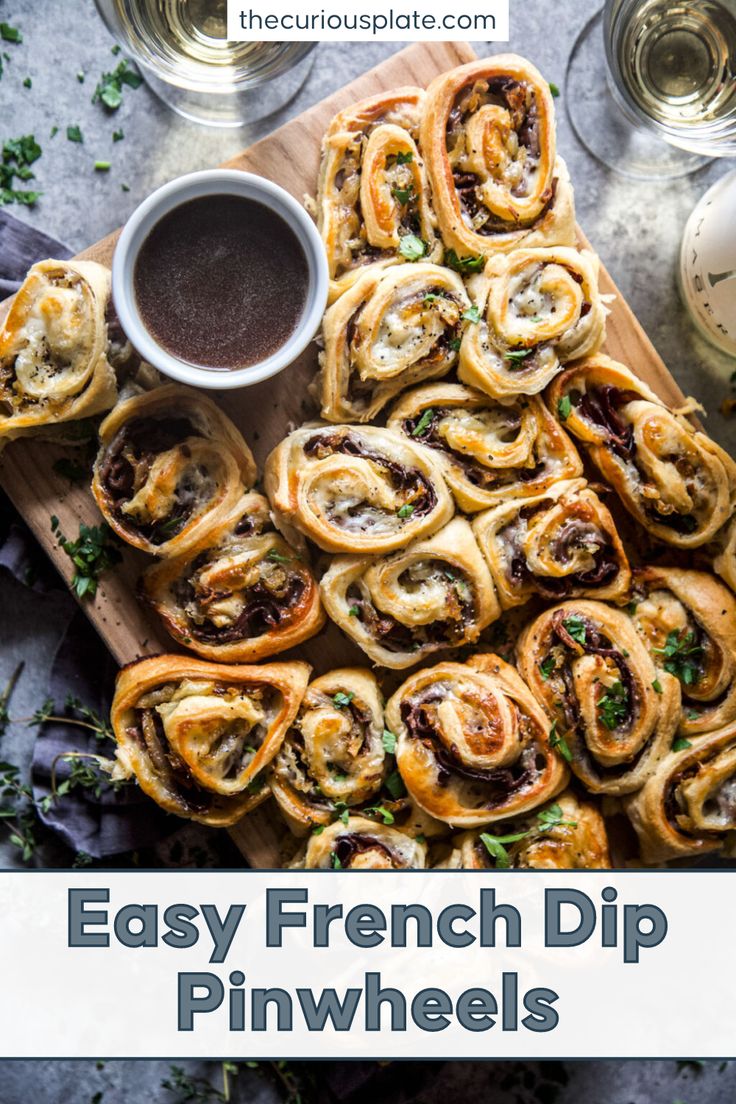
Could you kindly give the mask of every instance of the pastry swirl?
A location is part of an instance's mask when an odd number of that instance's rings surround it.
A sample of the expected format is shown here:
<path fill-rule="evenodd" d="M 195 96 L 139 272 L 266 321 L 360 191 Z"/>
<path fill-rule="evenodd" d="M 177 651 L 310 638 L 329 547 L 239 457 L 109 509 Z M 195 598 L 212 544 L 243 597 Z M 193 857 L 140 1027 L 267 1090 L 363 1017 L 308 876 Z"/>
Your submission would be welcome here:
<path fill-rule="evenodd" d="M 212 401 L 197 392 L 175 385 L 166 385 L 120 402 L 100 426 L 100 449 L 95 462 L 92 489 L 99 508 L 114 531 L 127 543 L 153 554 L 168 556 L 187 550 L 227 514 L 255 480 L 256 470 L 252 454 L 236 428 Z"/>
<path fill-rule="evenodd" d="M 451 825 L 471 828 L 526 813 L 554 797 L 565 785 L 569 775 L 563 760 L 548 744 L 549 721 L 516 671 L 495 655 L 474 656 L 467 664 L 444 662 L 411 675 L 386 704 L 386 718 L 389 729 L 397 735 L 397 763 L 403 781 L 414 800 L 432 816 Z"/>
<path fill-rule="evenodd" d="M 417 144 L 420 111 L 425 92 L 418 87 L 404 87 L 360 101 L 338 113 L 329 124 L 323 139 L 317 203 L 318 225 L 326 250 L 331 281 L 330 302 L 345 292 L 367 265 L 402 263 L 407 252 L 401 239 L 410 234 L 413 245 L 423 244 L 423 260 L 441 261 L 442 245 L 436 234 L 436 222 L 424 166 Z"/>
<path fill-rule="evenodd" d="M 420 142 L 426 160 L 440 231 L 446 248 L 454 250 L 460 258 L 479 255 L 487 257 L 521 247 L 574 244 L 575 232 L 572 190 L 564 163 L 556 157 L 554 106 L 548 84 L 532 64 L 517 55 L 505 54 L 466 64 L 437 77 L 428 88 L 422 114 Z"/>
<path fill-rule="evenodd" d="M 548 395 L 552 413 L 565 412 L 564 427 L 584 443 L 592 461 L 617 492 L 628 511 L 653 537 L 681 548 L 693 548 L 708 542 L 730 516 L 736 496 L 736 463 L 701 431 L 696 431 L 684 417 L 669 410 L 646 385 L 622 365 L 601 354 L 570 367 L 553 381 Z"/>
<path fill-rule="evenodd" d="M 443 526 L 453 514 L 452 498 L 434 457 L 391 431 L 374 427 L 311 425 L 294 431 L 273 450 L 266 463 L 264 482 L 279 528 L 294 527 L 326 551 L 377 554 L 392 551 Z"/>
<path fill-rule="evenodd" d="M 480 514 L 473 520 L 473 531 L 493 577 L 502 606 L 506 609 L 523 604 L 536 594 L 555 601 L 566 598 L 587 596 L 611 600 L 619 599 L 627 592 L 631 576 L 628 560 L 610 513 L 595 493 L 582 479 L 559 483 L 543 494 L 527 498 L 513 499 Z"/>
<path fill-rule="evenodd" d="M 670 567 L 648 567 L 634 570 L 632 615 L 657 665 L 679 680 L 683 705 L 678 732 L 685 737 L 693 737 L 722 727 L 736 720 L 736 601 L 728 589 L 707 573 Z"/>
<path fill-rule="evenodd" d="M 520 394 L 538 394 L 560 370 L 565 362 L 598 352 L 604 338 L 606 310 L 598 291 L 598 257 L 593 253 L 560 246 L 555 248 L 519 249 L 508 255 L 496 257 L 488 262 L 483 273 L 472 280 L 472 292 L 479 314 L 479 322 L 466 328 L 460 351 L 459 377 L 462 381 L 503 401 Z"/>
<path fill-rule="evenodd" d="M 454 838 L 451 853 L 436 867 L 448 869 L 487 869 L 506 868 L 531 869 L 610 869 L 611 865 L 605 821 L 593 803 L 580 800 L 572 790 L 567 790 L 550 805 L 541 808 L 536 814 L 496 826 L 491 840 L 499 840 L 500 848 L 485 844 L 481 831 L 467 831 Z"/>
<path fill-rule="evenodd" d="M 206 658 L 224 662 L 252 662 L 279 653 L 315 635 L 324 623 L 318 585 L 309 567 L 274 528 L 270 518 L 268 499 L 253 492 L 242 495 L 229 512 L 182 555 L 166 558 L 147 569 L 141 580 L 142 597 L 158 612 L 172 638 Z"/>
<path fill-rule="evenodd" d="M 348 808 L 366 803 L 379 792 L 386 773 L 386 754 L 383 741 L 384 724 L 382 699 L 376 678 L 370 670 L 359 668 L 334 669 L 310 682 L 299 712 L 270 768 L 270 782 L 273 795 L 290 825 L 298 831 L 310 826 L 329 824 Z"/>
<path fill-rule="evenodd" d="M 14 300 L 0 332 L 0 443 L 47 425 L 83 418 L 107 410 L 116 400 L 116 384 L 114 372 L 107 358 L 108 337 L 105 313 L 110 294 L 110 271 L 95 262 L 44 260 L 32 266 Z"/>
<path fill-rule="evenodd" d="M 591 792 L 620 795 L 639 789 L 669 750 L 679 720 L 680 702 L 679 684 L 672 675 L 657 670 L 633 623 L 624 612 L 591 600 L 566 601 L 543 612 L 524 630 L 518 644 L 518 667 L 524 679 L 553 722 L 553 743 L 561 748 L 573 771 Z"/>
<path fill-rule="evenodd" d="M 458 384 L 438 383 L 415 389 L 401 398 L 392 409 L 388 422 L 389 428 L 431 449 L 437 458 L 459 508 L 467 512 L 483 510 L 512 498 L 536 496 L 556 483 L 582 475 L 582 462 L 571 440 L 549 413 L 539 397 L 519 397 L 508 404 L 501 404 L 480 392 Z"/>
<path fill-rule="evenodd" d="M 323 323 L 324 348 L 320 355 L 321 370 L 318 381 L 322 417 L 332 422 L 370 422 L 389 401 L 408 386 L 423 380 L 446 375 L 456 362 L 464 325 L 463 317 L 471 305 L 461 277 L 449 270 L 430 263 L 399 264 L 384 270 L 369 269 L 326 312 Z"/>
<path fill-rule="evenodd" d="M 336 870 L 359 869 L 375 870 L 408 869 L 425 869 L 427 850 L 426 844 L 398 830 L 356 815 L 348 818 L 347 823 L 337 821 L 327 827 L 320 834 L 311 836 L 303 856 L 296 865 L 309 869 L 332 869 Z"/>
<path fill-rule="evenodd" d="M 416 541 L 405 549 L 384 558 L 347 556 L 335 558 L 319 583 L 323 602 L 329 616 L 375 662 L 393 669 L 402 669 L 414 665 L 436 651 L 476 641 L 481 631 L 499 615 L 500 610 L 491 578 L 467 520 L 457 517 L 432 536 Z"/>
<path fill-rule="evenodd" d="M 119 673 L 110 717 L 118 747 L 116 756 L 126 774 L 135 775 L 143 791 L 168 812 L 218 828 L 233 824 L 268 794 L 257 777 L 273 758 L 296 715 L 308 682 L 309 665 L 299 662 L 266 664 L 261 666 L 225 666 L 174 655 L 163 655 L 130 664 Z"/>
<path fill-rule="evenodd" d="M 626 801 L 626 811 L 638 835 L 642 857 L 647 864 L 732 849 L 733 833 L 736 829 L 736 725 L 732 723 L 707 735 L 691 746 L 668 755 L 640 791 Z"/>

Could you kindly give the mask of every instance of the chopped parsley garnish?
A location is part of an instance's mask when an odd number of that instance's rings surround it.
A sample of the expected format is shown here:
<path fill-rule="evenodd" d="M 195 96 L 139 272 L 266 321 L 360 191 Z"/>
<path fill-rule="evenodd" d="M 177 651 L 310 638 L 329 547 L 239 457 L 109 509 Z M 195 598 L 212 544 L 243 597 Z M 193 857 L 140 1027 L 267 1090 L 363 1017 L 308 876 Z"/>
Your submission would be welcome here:
<path fill-rule="evenodd" d="M 80 525 L 78 538 L 72 542 L 59 531 L 59 519 L 52 515 L 51 522 L 52 531 L 58 535 L 60 547 L 72 561 L 76 570 L 71 581 L 72 589 L 78 598 L 93 597 L 96 593 L 99 579 L 104 572 L 118 563 L 122 558 L 120 551 L 113 542 L 113 535 L 106 523 L 96 526 Z"/>
<path fill-rule="evenodd" d="M 518 349 L 514 350 L 509 350 L 505 352 L 504 359 L 511 362 L 513 367 L 517 367 L 528 357 L 532 354 L 533 349 Z"/>
<path fill-rule="evenodd" d="M 404 152 L 398 152 L 396 159 L 396 164 L 401 165 L 411 163 L 413 162 L 413 152 L 409 151 Z"/>
<path fill-rule="evenodd" d="M 558 827 L 577 827 L 577 822 L 564 820 L 561 807 L 555 803 L 537 814 L 538 824 L 524 831 L 501 836 L 495 836 L 488 833 L 481 833 L 479 838 L 491 856 L 496 862 L 497 869 L 508 869 L 511 865 L 511 858 L 505 845 L 517 842 L 527 838 L 541 835 Z"/>
<path fill-rule="evenodd" d="M 572 762 L 572 754 L 568 745 L 564 737 L 557 733 L 557 720 L 553 721 L 549 734 L 549 745 L 551 749 L 556 749 L 563 758 L 568 762 Z"/>
<path fill-rule="evenodd" d="M 76 143 L 83 143 L 83 135 L 79 126 L 77 125 L 73 125 L 66 128 L 66 134 L 68 141 Z"/>
<path fill-rule="evenodd" d="M 84 71 L 80 70 L 79 70 L 76 75 L 77 80 L 80 84 L 85 82 L 85 75 Z"/>
<path fill-rule="evenodd" d="M 556 665 L 555 657 L 550 654 L 539 664 L 539 668 L 542 677 L 546 682 L 552 674 Z"/>
<path fill-rule="evenodd" d="M 653 648 L 654 653 L 666 657 L 663 664 L 664 670 L 675 676 L 686 686 L 692 685 L 696 680 L 700 670 L 700 664 L 703 654 L 703 647 L 697 642 L 695 631 L 676 630 L 669 631 L 663 648 Z"/>
<path fill-rule="evenodd" d="M 556 98 L 560 96 L 560 91 L 558 86 L 554 82 L 549 82 L 549 86 L 550 92 L 553 98 Z"/>
<path fill-rule="evenodd" d="M 279 553 L 277 549 L 271 548 L 268 552 L 266 557 L 269 561 L 281 564 L 291 563 L 291 557 Z"/>
<path fill-rule="evenodd" d="M 412 431 L 412 437 L 421 437 L 430 425 L 434 415 L 434 410 L 430 407 L 424 411 L 416 425 Z"/>
<path fill-rule="evenodd" d="M 323 833 L 325 829 L 325 825 L 318 825 L 312 828 L 312 835 L 319 835 Z"/>
<path fill-rule="evenodd" d="M 393 813 L 383 805 L 366 808 L 364 812 L 368 814 L 381 815 L 384 825 L 389 826 L 395 822 L 395 818 Z"/>
<path fill-rule="evenodd" d="M 23 39 L 21 31 L 17 28 L 12 26 L 6 22 L 0 22 L 0 37 L 2 40 L 16 44 L 22 43 Z"/>
<path fill-rule="evenodd" d="M 399 246 L 399 253 L 408 260 L 413 262 L 418 260 L 426 254 L 426 245 L 416 234 L 409 233 L 401 236 Z"/>
<path fill-rule="evenodd" d="M 342 801 L 336 802 L 334 807 L 337 818 L 345 825 L 347 825 L 349 817 L 349 809 L 346 803 Z"/>
<path fill-rule="evenodd" d="M 25 78 L 23 82 L 22 82 L 24 87 L 28 89 L 32 88 L 32 80 L 30 76 Z"/>
<path fill-rule="evenodd" d="M 397 739 L 396 735 L 391 730 L 384 728 L 382 736 L 382 742 L 384 750 L 388 754 L 394 754 L 396 749 Z"/>
<path fill-rule="evenodd" d="M 89 477 L 89 472 L 81 465 L 78 462 L 67 457 L 63 457 L 56 460 L 51 469 L 58 475 L 66 479 L 73 484 L 77 484 L 85 482 Z"/>
<path fill-rule="evenodd" d="M 2 148 L 2 160 L 0 164 L 0 206 L 15 202 L 28 206 L 34 205 L 41 193 L 37 191 L 22 191 L 14 188 L 15 178 L 24 181 L 35 178 L 30 166 L 41 156 L 42 151 L 32 134 L 16 139 L 9 139 L 4 142 Z"/>
<path fill-rule="evenodd" d="M 122 129 L 113 131 L 112 138 L 113 142 L 117 142 L 124 139 L 124 133 Z"/>
<path fill-rule="evenodd" d="M 349 608 L 348 612 L 349 616 L 353 617 L 357 617 L 360 612 L 358 605 L 354 605 Z"/>
<path fill-rule="evenodd" d="M 413 514 L 414 510 L 414 506 L 409 503 L 402 505 L 397 512 L 397 516 L 402 519 L 409 518 Z"/>
<path fill-rule="evenodd" d="M 686 712 L 686 719 L 691 721 L 695 721 L 699 720 L 700 715 L 695 709 L 691 709 Z"/>
<path fill-rule="evenodd" d="M 584 620 L 576 615 L 573 615 L 563 620 L 562 625 L 572 639 L 577 643 L 581 645 L 586 645 L 586 626 Z"/>
<path fill-rule="evenodd" d="M 462 314 L 462 318 L 474 324 L 479 323 L 481 318 L 479 306 L 473 305 Z"/>
<path fill-rule="evenodd" d="M 570 396 L 566 395 L 559 400 L 557 409 L 559 418 L 564 421 L 569 417 L 572 407 Z"/>
<path fill-rule="evenodd" d="M 597 711 L 602 724 L 611 732 L 627 719 L 629 705 L 629 692 L 622 682 L 617 680 L 606 690 L 597 703 Z"/>
<path fill-rule="evenodd" d="M 663 689 L 661 683 L 659 679 L 655 679 L 651 684 L 653 688 L 657 694 L 663 694 Z"/>
<path fill-rule="evenodd" d="M 138 88 L 142 82 L 142 77 L 135 70 L 130 68 L 127 60 L 122 60 L 112 73 L 103 73 L 95 89 L 92 102 L 100 102 L 109 110 L 116 110 L 122 102 L 122 96 L 123 86 L 126 85 L 134 89 Z"/>
<path fill-rule="evenodd" d="M 672 749 L 675 753 L 692 747 L 691 741 L 683 737 L 676 737 L 672 744 Z"/>
<path fill-rule="evenodd" d="M 385 786 L 391 796 L 396 800 L 405 796 L 406 792 L 406 787 L 397 769 L 386 778 Z"/>
<path fill-rule="evenodd" d="M 445 297 L 441 295 L 436 293 L 429 292 L 424 295 L 423 300 L 424 304 L 430 304 Z"/>
<path fill-rule="evenodd" d="M 49 137 L 54 138 L 58 132 L 59 131 L 59 127 L 55 125 L 51 129 Z"/>
<path fill-rule="evenodd" d="M 333 852 L 331 855 L 331 860 L 332 868 L 336 870 L 342 869 L 342 864 L 337 854 Z"/>
<path fill-rule="evenodd" d="M 459 351 L 461 344 L 461 339 L 456 337 L 450 341 L 450 348 L 454 351 Z"/>
<path fill-rule="evenodd" d="M 346 707 L 351 703 L 354 697 L 354 693 L 351 691 L 346 692 L 338 691 L 332 698 L 334 705 L 339 708 Z"/>
<path fill-rule="evenodd" d="M 459 257 L 454 249 L 450 249 L 446 253 L 444 258 L 446 266 L 462 274 L 480 272 L 485 268 L 486 260 L 483 255 L 474 255 Z"/>
<path fill-rule="evenodd" d="M 394 187 L 392 190 L 392 194 L 401 205 L 406 205 L 411 199 L 414 194 L 414 189 L 412 185 L 406 188 Z"/>

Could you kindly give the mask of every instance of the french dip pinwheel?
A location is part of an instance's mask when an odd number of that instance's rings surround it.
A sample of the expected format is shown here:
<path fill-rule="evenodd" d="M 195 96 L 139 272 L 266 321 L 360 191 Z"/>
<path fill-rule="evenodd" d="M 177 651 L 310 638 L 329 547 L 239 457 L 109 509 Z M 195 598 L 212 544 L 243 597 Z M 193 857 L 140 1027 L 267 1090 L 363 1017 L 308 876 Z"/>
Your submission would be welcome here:
<path fill-rule="evenodd" d="M 621 795 L 640 789 L 670 749 L 679 720 L 680 696 L 678 679 L 657 667 L 628 615 L 601 602 L 582 600 L 564 602 L 543 612 L 524 630 L 518 644 L 518 669 L 553 723 L 552 741 L 590 792 Z"/>
<path fill-rule="evenodd" d="M 711 540 L 731 515 L 736 499 L 736 465 L 728 454 L 703 433 L 694 429 L 685 417 L 668 409 L 647 386 L 623 365 L 601 355 L 579 362 L 556 377 L 549 390 L 550 410 L 563 420 L 564 427 L 585 445 L 590 457 L 608 483 L 615 489 L 628 511 L 654 538 L 681 548 L 695 548 Z"/>
<path fill-rule="evenodd" d="M 110 271 L 95 262 L 45 260 L 33 265 L 15 298 L 0 330 L 0 448 L 8 440 L 54 424 L 87 417 L 109 409 L 115 401 L 117 389 L 114 372 L 107 358 L 108 335 L 105 314 L 110 294 Z"/>
<path fill-rule="evenodd" d="M 313 826 L 329 824 L 349 808 L 366 803 L 379 792 L 386 773 L 386 754 L 383 737 L 384 729 L 383 702 L 376 676 L 365 668 L 343 668 L 333 670 L 315 679 L 309 684 L 298 714 L 271 766 L 270 781 L 272 792 L 289 825 L 297 832 Z"/>
<path fill-rule="evenodd" d="M 653 863 L 723 851 L 732 857 L 736 816 L 736 725 L 732 723 L 667 756 L 641 790 L 626 801 L 626 811 L 637 833 L 643 862 Z"/>
<path fill-rule="evenodd" d="M 615 601 L 626 594 L 631 576 L 628 560 L 610 513 L 596 494 L 581 479 L 558 483 L 543 494 L 527 498 L 512 499 L 478 515 L 473 522 L 473 531 L 493 577 L 501 604 L 505 608 L 523 604 L 536 593 L 558 602 L 561 598 L 587 596 Z"/>
<path fill-rule="evenodd" d="M 459 508 L 468 513 L 482 510 L 508 500 L 540 494 L 558 482 L 582 475 L 582 462 L 571 440 L 549 413 L 539 397 L 519 397 L 508 404 L 502 404 L 478 391 L 454 383 L 436 383 L 407 392 L 392 409 L 388 421 L 389 428 L 432 450 L 437 458 Z"/>
<path fill-rule="evenodd" d="M 331 302 L 346 290 L 367 265 L 399 263 L 416 260 L 440 261 L 443 247 L 437 235 L 426 172 L 417 144 L 421 106 L 425 95 L 419 87 L 404 87 L 368 98 L 337 113 L 324 134 L 317 202 L 317 221 L 326 250 L 331 281 L 330 294 Z"/>
<path fill-rule="evenodd" d="M 713 569 L 729 586 L 736 593 L 736 514 L 721 532 L 716 535 L 712 550 L 714 554 L 713 563 Z"/>
<path fill-rule="evenodd" d="M 413 540 L 439 529 L 453 514 L 453 501 L 437 462 L 431 454 L 389 430 L 373 427 L 308 425 L 291 433 L 273 451 L 266 462 L 264 484 L 280 530 L 293 529 L 306 535 L 325 551 L 381 554 L 405 546 Z"/>
<path fill-rule="evenodd" d="M 228 515 L 245 490 L 255 481 L 256 471 L 252 453 L 233 424 L 211 400 L 192 390 L 175 385 L 166 385 L 119 402 L 100 426 L 100 448 L 95 462 L 92 489 L 99 508 L 112 529 L 127 543 L 153 554 L 168 556 L 187 550 L 215 524 Z"/>
<path fill-rule="evenodd" d="M 560 370 L 565 362 L 598 352 L 604 338 L 606 309 L 598 291 L 598 257 L 589 252 L 567 247 L 516 250 L 508 255 L 494 258 L 488 262 L 482 275 L 472 278 L 471 289 L 477 311 L 477 322 L 466 327 L 460 351 L 459 377 L 462 381 L 503 401 L 521 394 L 538 394 Z"/>
<path fill-rule="evenodd" d="M 454 869 L 610 869 L 611 865 L 605 821 L 593 803 L 580 800 L 570 789 L 555 799 L 554 803 L 546 805 L 527 817 L 494 826 L 494 832 L 467 831 L 454 838 L 450 854 L 437 864 L 437 868 Z"/>
<path fill-rule="evenodd" d="M 694 737 L 724 726 L 736 720 L 736 600 L 725 586 L 705 572 L 669 567 L 648 567 L 635 570 L 631 606 L 632 615 L 658 667 L 675 676 L 680 684 L 683 706 L 679 729 L 682 737 Z"/>
<path fill-rule="evenodd" d="M 268 500 L 253 492 L 244 494 L 218 523 L 208 530 L 186 553 L 159 561 L 146 570 L 141 581 L 141 596 L 156 610 L 174 639 L 206 658 L 224 662 L 252 662 L 283 651 L 313 636 L 325 623 L 317 583 L 308 565 L 274 528 L 270 518 Z"/>
<path fill-rule="evenodd" d="M 556 155 L 554 104 L 548 84 L 532 64 L 515 54 L 502 54 L 458 67 L 436 78 L 429 86 L 423 105 L 420 140 L 432 187 L 434 204 L 444 245 L 461 262 L 523 247 L 575 244 L 575 228 L 572 189 L 564 163 Z"/>
<path fill-rule="evenodd" d="M 516 671 L 495 655 L 478 655 L 467 663 L 445 662 L 412 674 L 388 701 L 385 712 L 388 728 L 397 735 L 396 756 L 400 774 L 411 796 L 428 814 L 453 826 L 471 828 L 521 815 L 547 802 L 563 789 L 569 777 L 564 761 L 549 743 L 549 721 Z"/>
<path fill-rule="evenodd" d="M 476 641 L 484 628 L 499 615 L 500 610 L 491 578 L 466 519 L 454 518 L 440 531 L 384 558 L 347 556 L 335 558 L 321 580 L 320 587 L 323 602 L 328 615 L 375 662 L 393 669 L 400 669 L 414 665 L 435 651 Z"/>
<path fill-rule="evenodd" d="M 426 867 L 427 845 L 395 828 L 387 826 L 358 815 L 348 817 L 347 823 L 336 821 L 319 834 L 311 836 L 303 854 L 293 865 L 300 868 L 341 870 L 354 869 L 377 870 L 406 869 L 422 869 Z"/>
<path fill-rule="evenodd" d="M 299 662 L 265 664 L 260 666 L 226 666 L 175 655 L 162 655 L 127 665 L 118 676 L 111 712 L 119 765 L 127 776 L 135 775 L 143 791 L 168 812 L 215 827 L 232 825 L 269 793 L 258 776 L 276 754 L 303 698 L 309 675 L 309 665 Z"/>
<path fill-rule="evenodd" d="M 320 355 L 321 368 L 318 380 L 322 417 L 332 422 L 364 422 L 372 420 L 388 402 L 408 386 L 420 381 L 446 375 L 456 362 L 466 316 L 471 304 L 461 278 L 449 270 L 430 263 L 395 265 L 383 270 L 370 269 L 326 311 L 323 323 L 324 348 Z"/>

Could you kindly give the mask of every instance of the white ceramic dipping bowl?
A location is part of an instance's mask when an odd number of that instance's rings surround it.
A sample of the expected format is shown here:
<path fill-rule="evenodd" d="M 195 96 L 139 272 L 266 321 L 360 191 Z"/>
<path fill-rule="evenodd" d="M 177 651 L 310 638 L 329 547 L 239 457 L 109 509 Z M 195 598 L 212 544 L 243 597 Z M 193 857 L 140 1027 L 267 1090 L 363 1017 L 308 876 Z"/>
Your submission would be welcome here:
<path fill-rule="evenodd" d="M 288 366 L 303 352 L 318 330 L 327 302 L 329 279 L 325 250 L 315 224 L 300 204 L 281 187 L 260 176 L 235 170 L 217 169 L 188 174 L 163 185 L 142 202 L 129 218 L 115 248 L 112 269 L 112 291 L 115 308 L 123 330 L 140 356 L 165 375 L 180 382 L 208 389 L 233 389 L 253 385 L 274 376 Z M 238 196 L 260 203 L 281 217 L 294 232 L 303 250 L 308 268 L 308 284 L 306 302 L 299 322 L 285 344 L 265 359 L 246 367 L 232 370 L 210 369 L 189 363 L 169 353 L 152 336 L 144 324 L 138 309 L 134 288 L 134 273 L 137 256 L 148 235 L 159 220 L 175 208 L 193 199 L 224 194 Z"/>

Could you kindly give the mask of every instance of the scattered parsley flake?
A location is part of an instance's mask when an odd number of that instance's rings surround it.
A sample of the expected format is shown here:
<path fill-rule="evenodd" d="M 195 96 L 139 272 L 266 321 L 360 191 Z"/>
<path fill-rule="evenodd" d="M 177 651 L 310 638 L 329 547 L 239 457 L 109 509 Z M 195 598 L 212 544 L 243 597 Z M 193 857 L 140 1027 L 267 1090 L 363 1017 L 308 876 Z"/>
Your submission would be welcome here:
<path fill-rule="evenodd" d="M 51 129 L 49 137 L 54 138 L 58 132 L 59 131 L 59 127 L 54 125 Z"/>
<path fill-rule="evenodd" d="M 59 531 L 59 519 L 52 515 L 51 523 L 52 531 L 58 535 L 60 546 L 73 563 L 75 571 L 71 581 L 72 589 L 78 598 L 95 597 L 99 580 L 103 573 L 118 563 L 122 558 L 120 551 L 113 542 L 113 535 L 106 523 L 96 526 L 80 525 L 78 538 L 72 542 Z"/>
<path fill-rule="evenodd" d="M 291 563 L 291 557 L 279 553 L 277 549 L 271 548 L 268 552 L 266 557 L 269 561 L 281 564 Z"/>
<path fill-rule="evenodd" d="M 396 159 L 396 164 L 401 165 L 411 163 L 413 162 L 413 152 L 409 151 L 404 152 L 398 152 Z"/>
<path fill-rule="evenodd" d="M 396 800 L 405 796 L 406 792 L 406 788 L 399 772 L 396 770 L 386 778 L 385 786 L 391 796 Z"/>
<path fill-rule="evenodd" d="M 553 82 L 549 82 L 549 89 L 551 94 L 554 99 L 560 96 L 560 91 L 558 86 Z"/>
<path fill-rule="evenodd" d="M 74 125 L 66 127 L 66 137 L 70 142 L 79 143 L 83 143 L 83 136 L 81 129 L 78 125 Z"/>
<path fill-rule="evenodd" d="M 32 88 L 32 80 L 30 76 L 29 76 L 25 78 L 23 82 L 22 82 L 24 87 L 28 89 Z"/>
<path fill-rule="evenodd" d="M 4 41 L 16 44 L 21 44 L 23 41 L 23 37 L 21 31 L 17 28 L 12 26 L 6 22 L 0 22 L 0 37 Z"/>
<path fill-rule="evenodd" d="M 348 612 L 349 616 L 354 617 L 359 616 L 360 611 L 358 605 L 354 605 L 349 608 Z"/>
<path fill-rule="evenodd" d="M 432 421 L 434 414 L 434 410 L 430 407 L 424 411 L 411 433 L 412 437 L 417 437 L 422 436 Z"/>
<path fill-rule="evenodd" d="M 703 655 L 703 648 L 697 641 L 695 632 L 691 630 L 687 631 L 674 629 L 668 633 L 664 647 L 652 649 L 654 653 L 665 657 L 663 664 L 665 671 L 676 676 L 683 685 L 690 686 L 696 681 L 701 669 L 701 662 Z"/>
<path fill-rule="evenodd" d="M 449 249 L 445 255 L 445 264 L 450 268 L 462 274 L 479 272 L 483 270 L 487 260 L 481 255 L 475 255 L 459 257 L 455 250 Z"/>
<path fill-rule="evenodd" d="M 108 110 L 113 111 L 118 109 L 122 101 L 122 93 L 124 84 L 136 90 L 142 82 L 142 78 L 137 71 L 129 67 L 129 62 L 123 59 L 112 73 L 103 73 L 96 87 L 91 102 L 101 102 Z"/>
<path fill-rule="evenodd" d="M 410 201 L 414 195 L 414 189 L 412 185 L 406 188 L 394 187 L 392 190 L 392 194 L 401 205 L 405 205 L 410 202 Z"/>
<path fill-rule="evenodd" d="M 691 748 L 692 746 L 691 742 L 684 737 L 676 737 L 672 744 L 672 751 L 677 752 Z"/>
<path fill-rule="evenodd" d="M 474 324 L 479 323 L 481 319 L 480 310 L 477 305 L 473 305 L 462 314 L 462 318 Z"/>
<path fill-rule="evenodd" d="M 400 519 L 404 519 L 409 518 L 413 514 L 414 510 L 414 506 L 410 503 L 406 503 L 397 511 L 397 515 Z"/>
<path fill-rule="evenodd" d="M 409 261 L 413 262 L 417 261 L 426 254 L 426 245 L 416 234 L 409 233 L 401 236 L 398 250 L 401 255 Z"/>
<path fill-rule="evenodd" d="M 534 349 L 516 349 L 512 350 L 507 350 L 504 355 L 504 359 L 511 362 L 512 367 L 517 367 L 527 358 L 533 353 Z"/>
<path fill-rule="evenodd" d="M 653 688 L 657 694 L 663 694 L 663 689 L 661 683 L 659 679 L 655 679 L 651 684 Z"/>
<path fill-rule="evenodd" d="M 108 171 L 111 167 L 111 162 L 107 161 L 95 161 L 94 166 L 94 171 L 100 171 L 104 172 Z"/>
<path fill-rule="evenodd" d="M 347 692 L 339 691 L 332 698 L 333 703 L 339 708 L 349 706 L 354 697 L 354 692 L 350 691 Z"/>
<path fill-rule="evenodd" d="M 573 615 L 563 620 L 562 625 L 572 639 L 577 643 L 581 645 L 586 645 L 586 626 L 584 620 L 578 616 Z"/>
<path fill-rule="evenodd" d="M 556 663 L 554 655 L 549 654 L 539 665 L 540 672 L 544 681 L 548 680 L 555 668 Z"/>
<path fill-rule="evenodd" d="M 613 731 L 626 720 L 629 712 L 629 692 L 622 682 L 618 680 L 608 687 L 597 702 L 597 710 L 600 721 L 609 731 Z"/>
<path fill-rule="evenodd" d="M 85 75 L 84 71 L 80 70 L 76 74 L 76 78 L 79 83 L 84 83 L 85 79 Z"/>
<path fill-rule="evenodd" d="M 387 754 L 394 754 L 396 749 L 397 739 L 396 735 L 390 730 L 385 728 L 383 729 L 382 740 L 383 748 Z"/>
<path fill-rule="evenodd" d="M 564 737 L 557 733 L 557 720 L 553 721 L 549 734 L 549 745 L 551 749 L 556 749 L 563 758 L 568 762 L 572 762 L 572 754 L 568 745 Z"/>
<path fill-rule="evenodd" d="M 558 401 L 558 415 L 561 421 L 566 421 L 570 414 L 572 409 L 571 401 L 569 396 L 565 395 Z"/>
<path fill-rule="evenodd" d="M 113 131 L 112 138 L 113 142 L 117 142 L 124 139 L 124 133 L 122 129 Z"/>

